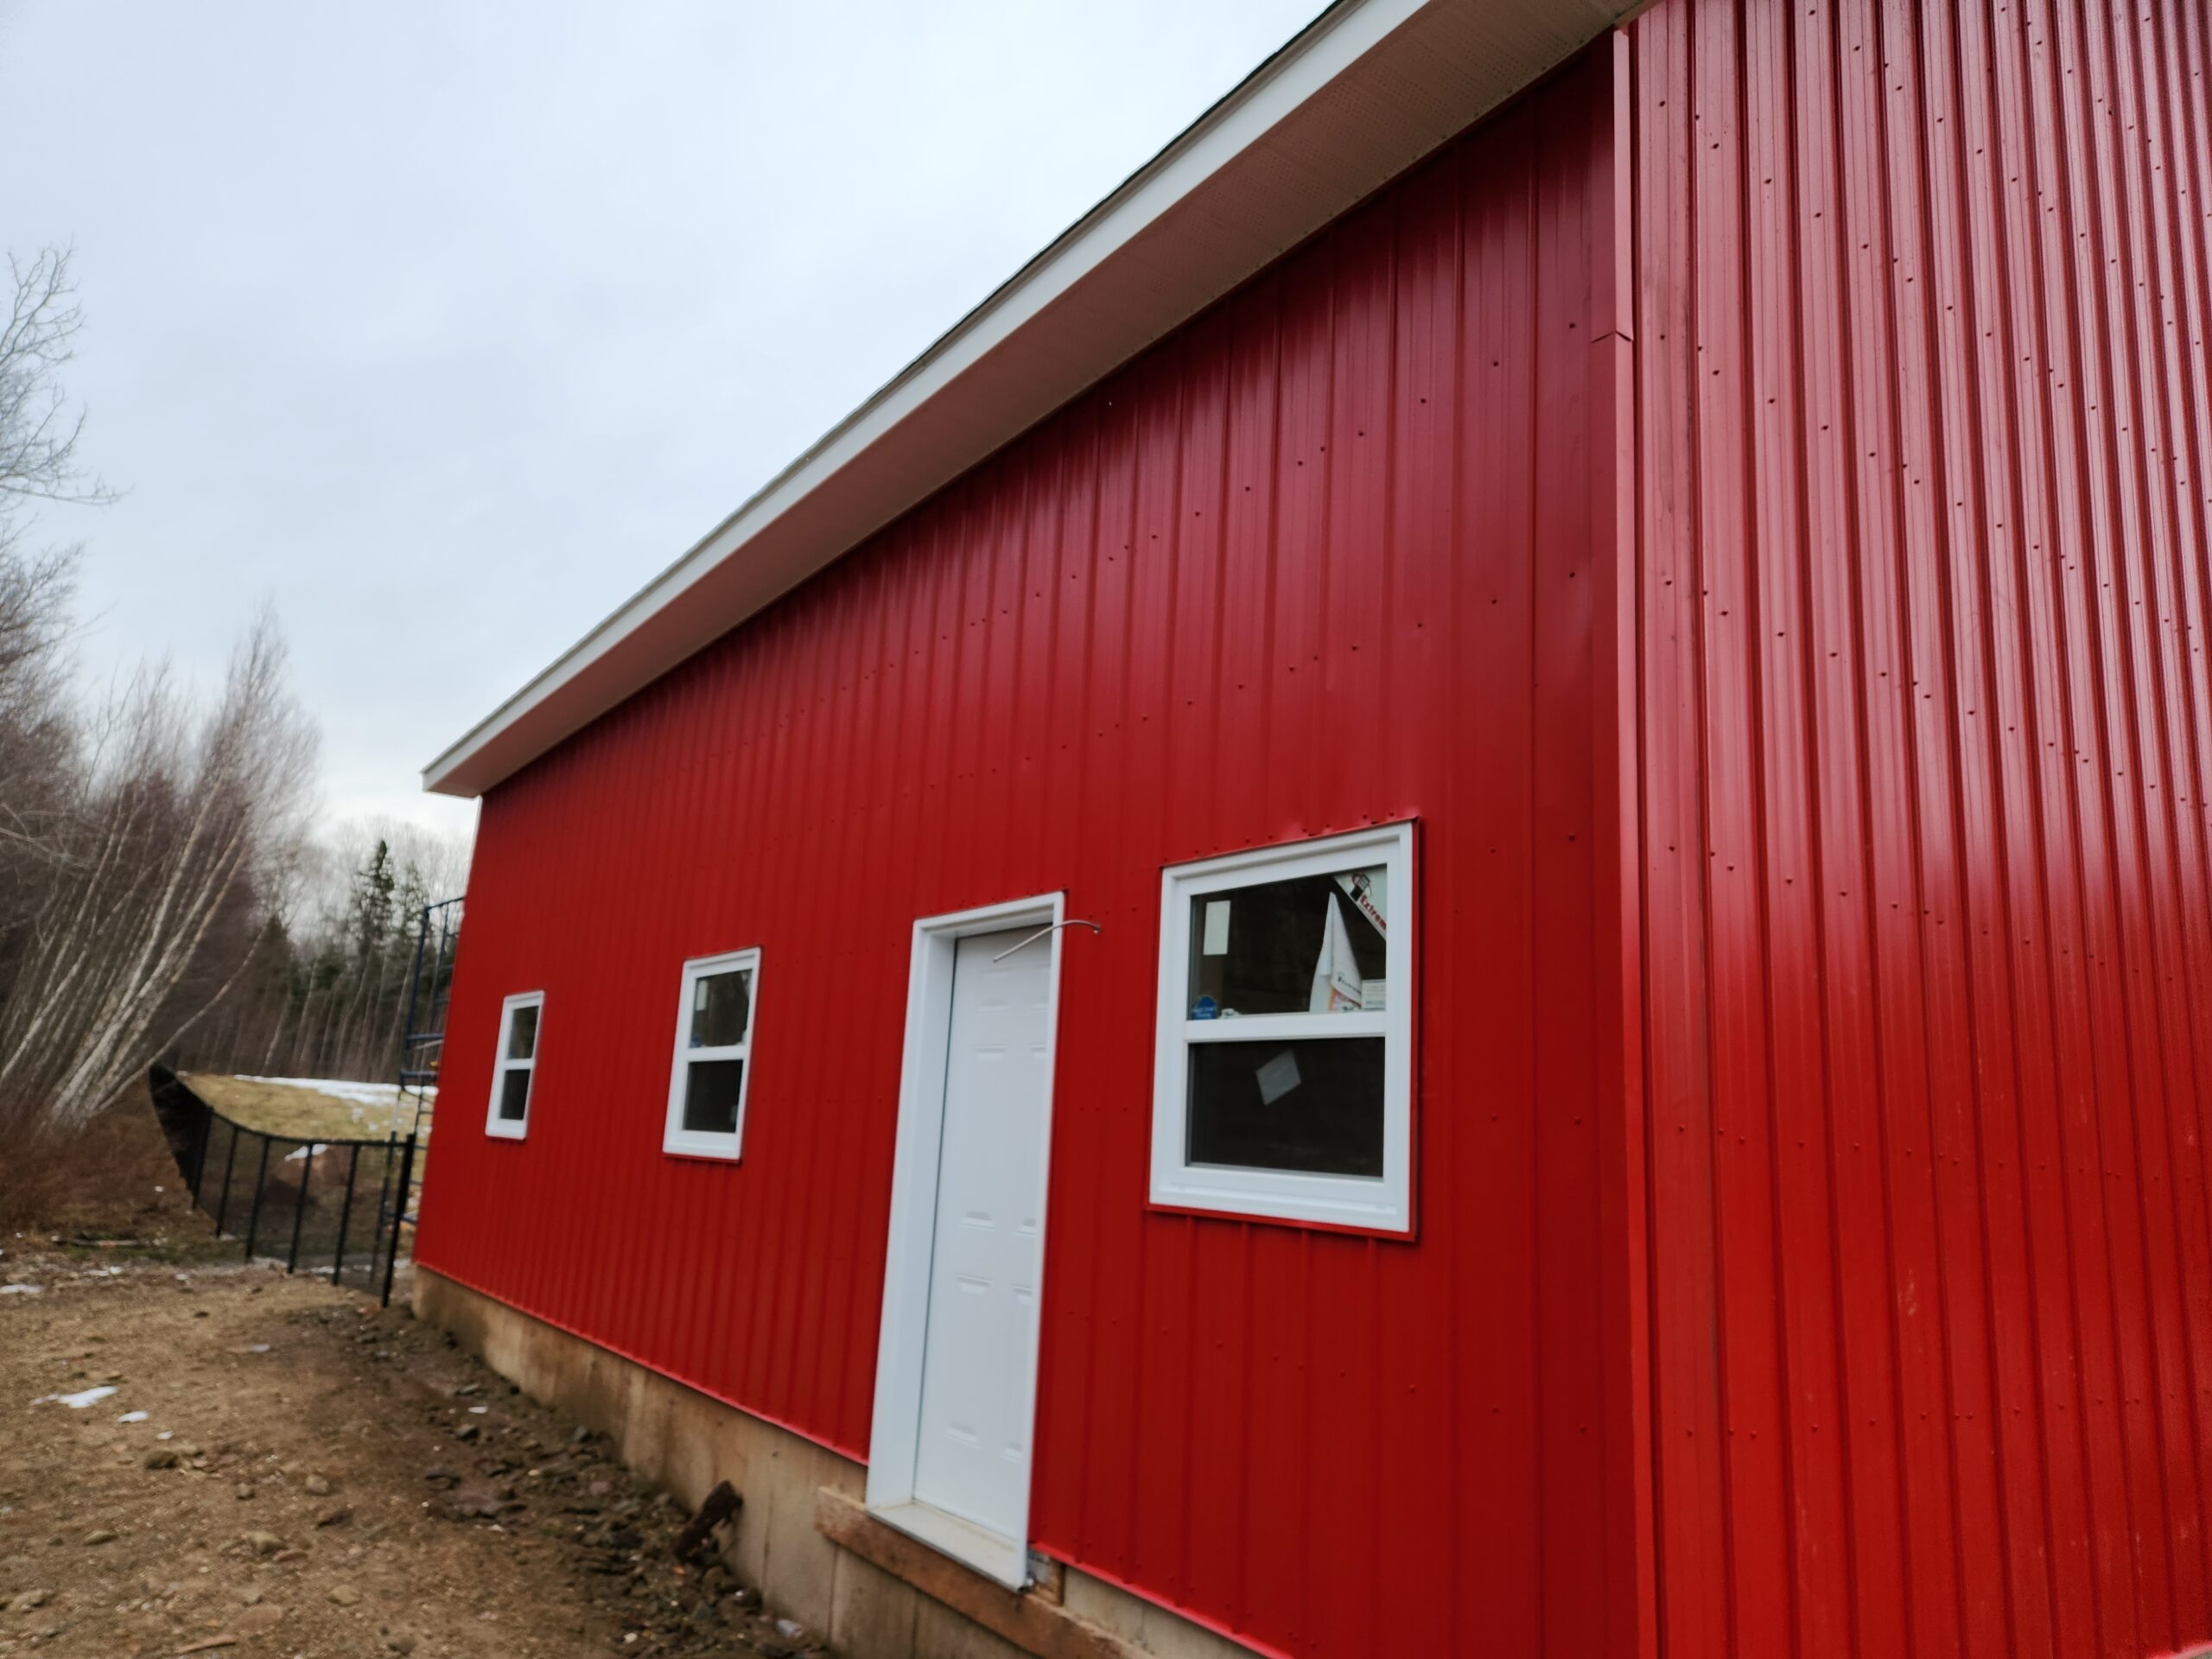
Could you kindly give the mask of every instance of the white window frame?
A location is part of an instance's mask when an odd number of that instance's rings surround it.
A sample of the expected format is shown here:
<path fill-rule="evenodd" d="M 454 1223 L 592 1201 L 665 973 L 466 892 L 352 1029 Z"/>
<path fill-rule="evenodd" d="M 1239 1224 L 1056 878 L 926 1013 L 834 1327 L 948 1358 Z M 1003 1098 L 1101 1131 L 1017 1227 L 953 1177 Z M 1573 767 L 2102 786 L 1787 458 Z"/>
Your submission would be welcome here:
<path fill-rule="evenodd" d="M 751 1039 L 758 1019 L 761 953 L 758 947 L 684 961 L 683 964 L 663 1150 L 671 1155 L 735 1160 L 741 1157 L 747 1107 L 754 1070 L 750 1058 Z M 719 973 L 749 971 L 747 1017 L 744 1040 L 739 1044 L 693 1049 L 687 1045 L 696 988 L 699 979 Z M 683 1125 L 685 1088 L 690 1065 L 698 1061 L 734 1059 L 745 1062 L 734 1127 L 729 1134 L 688 1130 Z"/>
<path fill-rule="evenodd" d="M 503 1000 L 497 1035 L 486 1131 L 493 1137 L 519 1140 L 525 1137 L 535 1092 L 535 1065 L 543 1046 L 544 1030 L 543 1010 L 546 995 L 541 990 L 511 995 Z M 525 1059 L 510 1058 L 507 1053 L 515 1014 L 524 1007 L 537 1009 L 538 1018 L 531 1057 Z M 523 1117 L 514 1120 L 503 1119 L 499 1110 L 506 1075 L 518 1069 L 530 1073 Z"/>
<path fill-rule="evenodd" d="M 1417 994 L 1414 824 L 1403 822 L 1353 833 L 1257 849 L 1166 868 L 1163 872 L 1150 1198 L 1163 1207 L 1400 1235 L 1412 1232 L 1414 1013 Z M 1379 864 L 1388 871 L 1389 945 L 1389 996 L 1383 1011 L 1247 1015 L 1227 1020 L 1192 1020 L 1187 1007 L 1192 899 L 1240 888 Z M 1192 1045 L 1203 1042 L 1378 1036 L 1385 1039 L 1383 1098 L 1383 1173 L 1379 1179 L 1191 1164 L 1187 1157 L 1189 1056 Z"/>

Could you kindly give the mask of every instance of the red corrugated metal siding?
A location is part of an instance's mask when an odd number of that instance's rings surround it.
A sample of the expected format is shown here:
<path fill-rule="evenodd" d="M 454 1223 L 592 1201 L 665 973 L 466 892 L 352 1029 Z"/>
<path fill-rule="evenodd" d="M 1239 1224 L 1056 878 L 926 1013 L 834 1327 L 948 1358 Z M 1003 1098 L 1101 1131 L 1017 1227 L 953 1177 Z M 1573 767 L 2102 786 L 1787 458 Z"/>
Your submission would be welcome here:
<path fill-rule="evenodd" d="M 1610 52 L 1599 52 L 1468 137 L 912 516 L 493 792 L 484 804 L 421 1252 L 425 1264 L 855 1455 L 868 1430 L 912 920 L 1056 888 L 1105 931 L 1066 947 L 1049 1211 L 1035 1531 L 1052 1552 L 1283 1653 L 1598 1653 L 1635 1608 L 1612 1552 L 1630 1473 L 1605 1397 L 1600 1174 L 1602 1016 L 1620 977 L 1592 904 L 1599 745 L 1591 657 L 1613 523 L 1592 500 L 1592 327 L 1611 258 Z M 1149 1212 L 1144 1202 L 1160 865 L 1415 814 L 1422 832 L 1419 1237 L 1413 1244 Z M 680 1162 L 660 1154 L 671 1010 L 682 957 L 757 944 L 764 951 L 743 1165 Z M 500 996 L 541 987 L 548 995 L 528 1141 L 489 1142 L 477 1128 Z"/>
<path fill-rule="evenodd" d="M 2212 931 L 2204 790 L 2212 753 L 2205 467 L 2211 459 L 2212 151 L 2202 5 L 1666 0 L 1631 25 L 1637 238 L 1641 735 L 1656 1541 L 1664 1648 L 1673 1655 L 2139 1655 L 2210 1630 L 2205 1504 L 2212 1441 L 2212 1232 L 2203 1118 L 2212 1077 Z"/>

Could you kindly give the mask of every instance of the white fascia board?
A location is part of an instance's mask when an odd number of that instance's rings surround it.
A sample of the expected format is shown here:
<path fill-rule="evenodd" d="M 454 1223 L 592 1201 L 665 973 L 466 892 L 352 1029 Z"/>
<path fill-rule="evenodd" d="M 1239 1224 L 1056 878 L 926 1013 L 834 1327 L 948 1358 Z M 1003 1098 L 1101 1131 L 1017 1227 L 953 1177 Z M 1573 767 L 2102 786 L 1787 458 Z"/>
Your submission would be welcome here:
<path fill-rule="evenodd" d="M 657 578 L 423 769 L 428 791 L 478 796 L 779 597 L 1143 350 L 1587 42 L 1632 7 L 1628 0 L 1339 0 L 1154 158 Z"/>

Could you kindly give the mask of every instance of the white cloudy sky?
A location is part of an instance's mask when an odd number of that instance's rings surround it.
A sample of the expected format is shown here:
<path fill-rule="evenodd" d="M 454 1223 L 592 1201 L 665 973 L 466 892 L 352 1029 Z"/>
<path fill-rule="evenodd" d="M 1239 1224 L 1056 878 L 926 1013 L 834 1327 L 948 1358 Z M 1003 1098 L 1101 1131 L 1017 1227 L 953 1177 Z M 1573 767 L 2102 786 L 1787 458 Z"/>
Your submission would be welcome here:
<path fill-rule="evenodd" d="M 743 3 L 310 5 L 0 0 L 0 247 L 73 243 L 88 328 L 70 384 L 91 410 L 90 455 L 127 498 L 105 511 L 48 518 L 55 536 L 86 538 L 84 671 L 95 682 L 151 653 L 211 683 L 252 607 L 273 600 L 294 648 L 300 691 L 324 730 L 326 811 L 464 825 L 474 809 L 418 794 L 418 766 L 659 569 L 1313 16 L 1318 0 Z"/>

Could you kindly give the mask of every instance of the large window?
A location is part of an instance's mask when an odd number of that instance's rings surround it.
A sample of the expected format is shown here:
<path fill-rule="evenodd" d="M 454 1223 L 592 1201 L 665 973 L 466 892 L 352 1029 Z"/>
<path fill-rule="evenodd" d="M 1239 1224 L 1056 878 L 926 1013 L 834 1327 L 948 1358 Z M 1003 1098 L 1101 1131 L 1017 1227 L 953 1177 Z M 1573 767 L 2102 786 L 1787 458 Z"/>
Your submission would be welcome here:
<path fill-rule="evenodd" d="M 687 962 L 683 968 L 674 1060 L 664 1146 L 669 1153 L 732 1159 L 739 1156 L 749 1068 L 750 1036 L 757 994 L 760 954 L 757 949 Z"/>
<path fill-rule="evenodd" d="M 1153 1200 L 1178 1207 L 1401 1233 L 1411 1230 L 1412 826 L 1402 824 L 1173 867 L 1165 872 L 1152 1171 Z"/>
<path fill-rule="evenodd" d="M 508 1138 L 522 1139 L 525 1133 L 541 1028 L 544 996 L 542 991 L 509 996 L 502 1006 L 486 1128 L 489 1135 Z"/>

